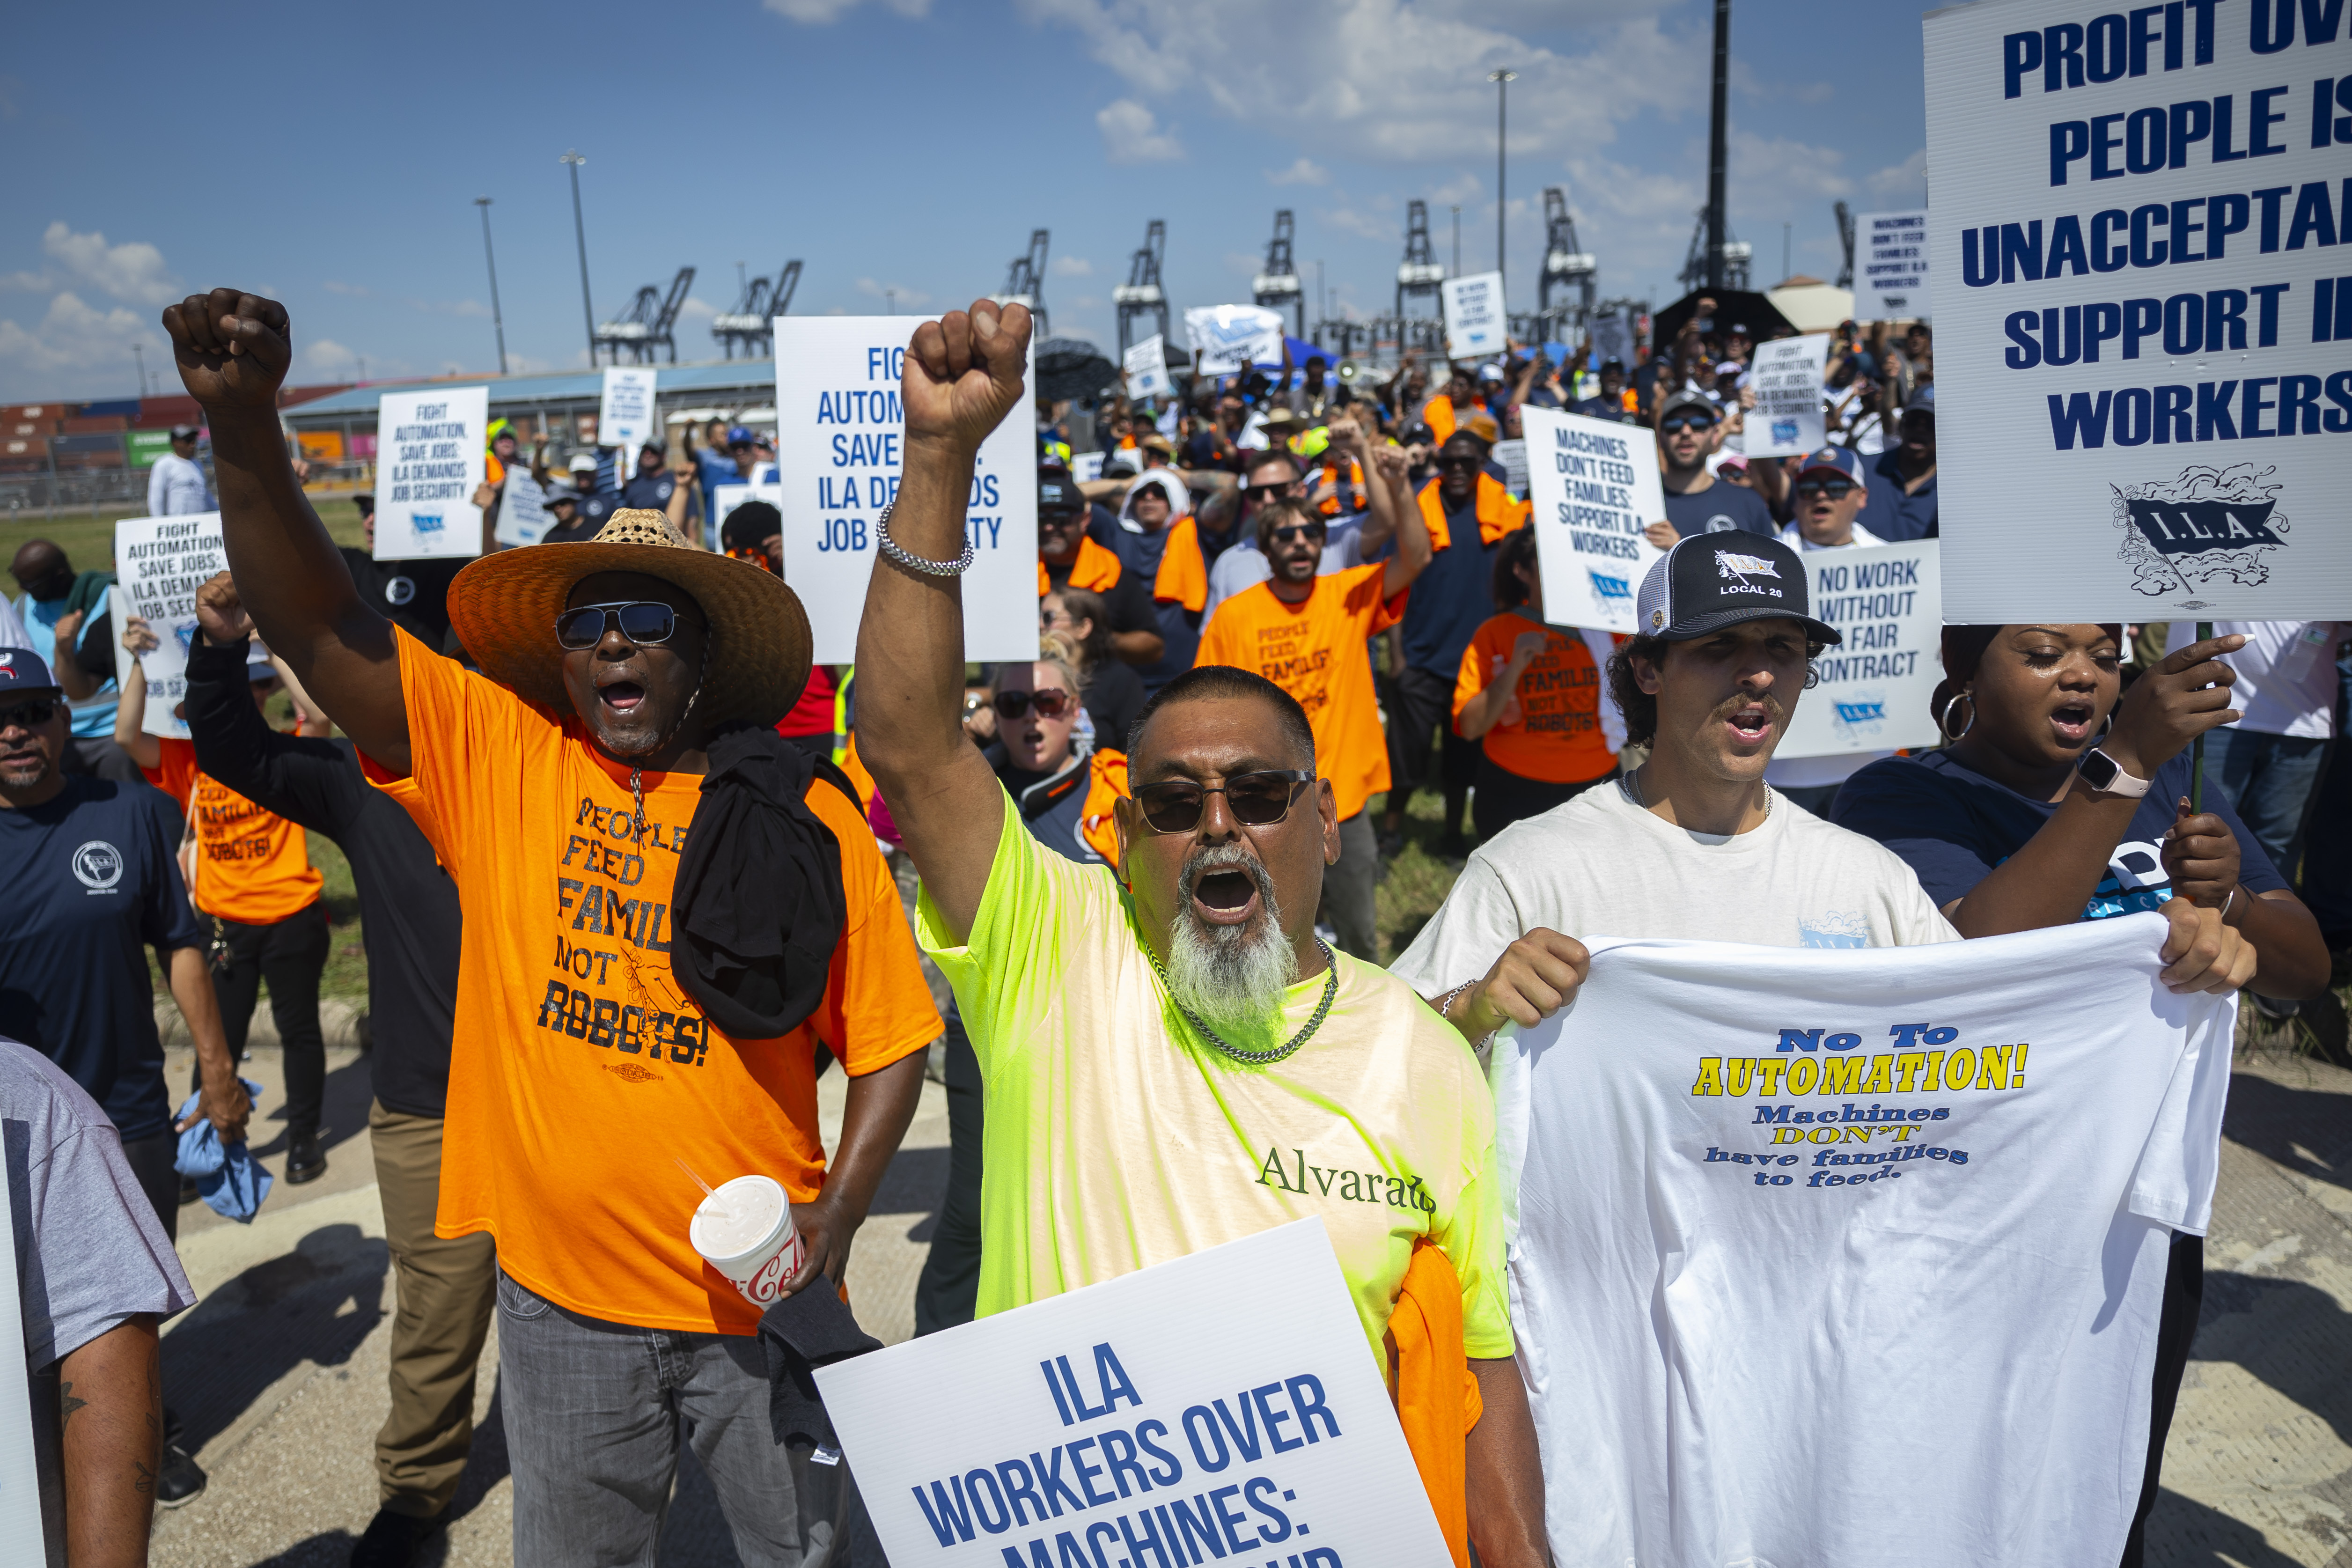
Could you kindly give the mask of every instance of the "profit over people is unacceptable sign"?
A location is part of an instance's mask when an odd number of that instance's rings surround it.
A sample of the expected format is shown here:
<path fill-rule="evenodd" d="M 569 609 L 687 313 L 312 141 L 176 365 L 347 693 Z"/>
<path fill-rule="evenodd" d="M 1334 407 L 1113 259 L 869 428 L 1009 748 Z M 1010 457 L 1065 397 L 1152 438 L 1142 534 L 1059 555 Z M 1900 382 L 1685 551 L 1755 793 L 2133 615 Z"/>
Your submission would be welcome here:
<path fill-rule="evenodd" d="M 1930 247 L 1937 309 L 1938 478 L 1950 618 L 1956 621 L 2336 618 L 2352 603 L 2352 533 L 2339 526 L 2352 448 L 2352 48 L 2343 5 L 2288 0 L 2207 0 L 2125 8 L 2090 0 L 1993 0 L 1937 12 L 1925 21 L 1928 159 L 1936 173 Z"/>
<path fill-rule="evenodd" d="M 1297 1568 L 1424 1568 L 1447 1562 L 1446 1549 L 1320 1220 L 1310 1218 L 817 1371 L 817 1382 L 889 1561 L 898 1568 L 1097 1568 L 1102 1563 L 1297 1564 Z M 1202 1334 L 1202 1303 L 1250 1298 L 1283 1302 L 1244 1334 Z"/>

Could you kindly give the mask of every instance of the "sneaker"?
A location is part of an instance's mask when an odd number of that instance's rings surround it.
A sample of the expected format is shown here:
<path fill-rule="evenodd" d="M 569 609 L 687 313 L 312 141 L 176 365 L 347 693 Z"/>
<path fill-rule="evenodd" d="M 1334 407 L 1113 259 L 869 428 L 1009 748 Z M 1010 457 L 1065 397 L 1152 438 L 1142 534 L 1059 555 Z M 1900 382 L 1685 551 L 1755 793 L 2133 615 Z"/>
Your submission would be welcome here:
<path fill-rule="evenodd" d="M 2273 999 L 2250 991 L 2246 994 L 2252 1000 L 2257 1011 L 2264 1017 L 2273 1022 L 2282 1022 L 2298 1016 L 2303 1005 L 2299 1001 Z"/>
<path fill-rule="evenodd" d="M 326 1173 L 328 1163 L 317 1133 L 290 1137 L 285 1179 L 290 1184 L 302 1184 L 314 1180 Z"/>
<path fill-rule="evenodd" d="M 418 1517 L 381 1507 L 353 1548 L 350 1561 L 351 1568 L 408 1568 L 425 1542 L 444 1527 L 442 1516 Z"/>
<path fill-rule="evenodd" d="M 207 1475 L 176 1441 L 166 1441 L 155 1485 L 155 1500 L 160 1506 L 168 1509 L 184 1506 L 203 1494 L 207 1485 Z"/>

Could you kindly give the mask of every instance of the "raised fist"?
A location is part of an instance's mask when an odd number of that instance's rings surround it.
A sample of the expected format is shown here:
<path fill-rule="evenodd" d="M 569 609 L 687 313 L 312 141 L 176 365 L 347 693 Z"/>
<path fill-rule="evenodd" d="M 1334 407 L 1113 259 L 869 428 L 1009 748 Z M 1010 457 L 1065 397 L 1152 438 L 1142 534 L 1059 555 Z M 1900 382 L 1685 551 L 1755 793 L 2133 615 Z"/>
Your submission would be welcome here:
<path fill-rule="evenodd" d="M 926 322 L 916 331 L 906 357 L 901 388 L 908 443 L 944 442 L 972 453 L 1022 399 L 1032 322 L 1029 310 L 1017 304 L 1000 307 L 985 299 L 975 301 L 969 311 L 950 311 L 937 322 Z"/>
<path fill-rule="evenodd" d="M 253 622 L 243 605 L 232 575 L 224 570 L 199 586 L 195 595 L 195 616 L 206 641 L 215 646 L 230 646 L 247 639 L 253 632 Z"/>
<path fill-rule="evenodd" d="M 275 409 L 278 392 L 290 363 L 290 329 L 287 311 L 278 302 L 232 289 L 217 289 L 164 308 L 162 323 L 173 342 L 176 364 L 188 392 L 208 409 Z"/>

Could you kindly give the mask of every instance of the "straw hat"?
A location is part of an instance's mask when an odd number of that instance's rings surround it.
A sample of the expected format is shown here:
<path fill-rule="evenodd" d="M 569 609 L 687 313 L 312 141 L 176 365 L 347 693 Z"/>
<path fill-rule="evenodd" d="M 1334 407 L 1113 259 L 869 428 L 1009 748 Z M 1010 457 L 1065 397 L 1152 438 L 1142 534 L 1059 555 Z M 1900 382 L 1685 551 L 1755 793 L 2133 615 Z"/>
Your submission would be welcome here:
<path fill-rule="evenodd" d="M 663 512 L 648 509 L 616 510 L 593 539 L 501 551 L 474 561 L 454 578 L 447 598 L 451 624 L 483 672 L 526 700 L 562 714 L 573 711 L 561 669 L 563 651 L 555 639 L 555 622 L 574 585 L 599 573 L 635 573 L 660 578 L 693 596 L 711 631 L 709 670 L 697 711 L 709 722 L 743 721 L 772 725 L 793 708 L 805 687 L 811 665 L 812 636 L 803 607 L 783 580 L 756 564 L 697 548 L 674 529 Z"/>

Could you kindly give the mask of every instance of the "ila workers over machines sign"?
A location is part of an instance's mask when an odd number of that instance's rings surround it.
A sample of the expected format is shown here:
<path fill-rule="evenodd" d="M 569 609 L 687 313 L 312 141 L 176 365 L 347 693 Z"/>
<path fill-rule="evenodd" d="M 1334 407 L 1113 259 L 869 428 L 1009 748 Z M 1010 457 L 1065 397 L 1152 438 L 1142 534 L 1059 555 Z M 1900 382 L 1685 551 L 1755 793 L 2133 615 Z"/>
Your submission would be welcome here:
<path fill-rule="evenodd" d="M 1990 0 L 1935 14 L 1925 22 L 1928 160 L 1935 172 L 1930 249 L 1937 292 L 1939 478 L 1948 618 L 1956 622 L 2336 617 L 2352 603 L 2352 531 L 2342 524 L 2352 460 L 2352 50 L 2344 5 L 2298 0 L 2190 0 L 2133 7 L 2085 0 Z"/>
<path fill-rule="evenodd" d="M 1310 1218 L 817 1371 L 815 1377 L 889 1561 L 897 1568 L 1095 1568 L 1125 1561 L 1171 1568 L 1223 1560 L 1307 1568 L 1431 1568 L 1450 1559 L 1320 1219 Z M 1249 1300 L 1280 1303 L 1241 1333 L 1204 1332 L 1203 1304 Z"/>

